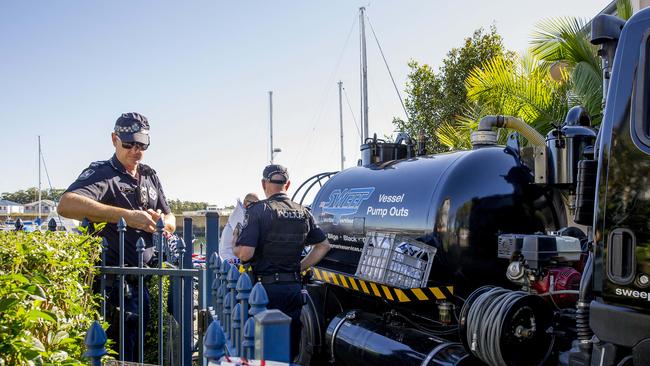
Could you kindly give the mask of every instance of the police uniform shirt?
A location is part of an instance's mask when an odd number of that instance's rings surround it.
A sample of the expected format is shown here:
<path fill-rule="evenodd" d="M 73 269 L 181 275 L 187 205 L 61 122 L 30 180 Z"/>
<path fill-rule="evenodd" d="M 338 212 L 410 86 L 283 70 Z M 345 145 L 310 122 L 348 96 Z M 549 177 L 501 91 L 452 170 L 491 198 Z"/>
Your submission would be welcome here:
<path fill-rule="evenodd" d="M 139 180 L 130 175 L 119 161 L 114 154 L 110 160 L 94 162 L 83 171 L 77 179 L 66 191 L 75 193 L 107 205 L 119 207 L 131 210 L 144 210 L 151 209 L 155 211 L 159 209 L 165 214 L 169 214 L 171 211 L 164 194 L 158 177 L 153 169 L 143 164 L 138 165 Z M 125 234 L 124 248 L 125 264 L 132 266 L 137 266 L 137 260 L 136 243 L 138 238 L 142 237 L 145 241 L 145 247 L 152 247 L 152 233 L 127 227 Z M 107 239 L 108 243 L 107 260 L 107 265 L 119 265 L 119 237 L 116 224 L 109 222 L 99 235 Z M 145 262 L 149 259 L 145 258 Z"/>
<path fill-rule="evenodd" d="M 242 225 L 242 229 L 237 241 L 236 245 L 248 246 L 257 248 L 259 244 L 264 241 L 266 233 L 270 232 L 273 218 L 272 210 L 264 200 L 252 204 L 247 208 L 244 222 Z M 309 230 L 304 245 L 311 245 L 319 243 L 325 240 L 326 236 L 322 230 L 318 227 L 314 220 L 313 216 L 309 213 L 308 220 Z M 271 196 L 274 198 L 285 198 L 287 194 L 281 193 Z M 272 271 L 281 271 L 277 269 L 269 269 Z"/>

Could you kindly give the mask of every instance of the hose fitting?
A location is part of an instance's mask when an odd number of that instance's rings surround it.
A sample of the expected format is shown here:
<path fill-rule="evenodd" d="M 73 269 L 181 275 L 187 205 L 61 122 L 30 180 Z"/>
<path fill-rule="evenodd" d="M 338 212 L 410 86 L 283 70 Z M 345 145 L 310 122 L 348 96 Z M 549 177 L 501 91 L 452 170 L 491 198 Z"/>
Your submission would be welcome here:
<path fill-rule="evenodd" d="M 495 128 L 509 128 L 521 133 L 533 146 L 545 146 L 545 138 L 532 127 L 522 120 L 518 118 L 510 116 L 494 115 L 490 115 L 482 118 L 476 131 L 472 133 L 471 138 L 472 145 L 475 147 L 483 145 L 495 145 L 497 142 L 497 133 L 491 129 Z"/>

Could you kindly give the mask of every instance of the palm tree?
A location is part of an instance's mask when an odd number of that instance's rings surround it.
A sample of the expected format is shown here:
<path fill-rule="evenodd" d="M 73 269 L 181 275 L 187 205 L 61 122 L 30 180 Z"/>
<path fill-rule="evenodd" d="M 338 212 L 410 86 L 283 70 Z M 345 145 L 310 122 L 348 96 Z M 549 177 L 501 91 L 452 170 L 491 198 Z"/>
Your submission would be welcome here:
<path fill-rule="evenodd" d="M 598 125 L 602 118 L 602 82 L 601 63 L 597 53 L 597 48 L 590 43 L 588 22 L 574 17 L 561 17 L 540 22 L 532 36 L 530 53 L 523 56 L 510 59 L 499 57 L 493 59 L 474 69 L 466 80 L 467 95 L 469 101 L 462 116 L 455 116 L 455 123 L 442 123 L 436 134 L 439 141 L 451 150 L 470 148 L 469 136 L 476 127 L 481 117 L 490 114 L 502 114 L 518 116 L 533 126 L 541 133 L 546 133 L 557 123 L 561 122 L 569 108 L 575 105 L 583 105 L 591 115 L 593 124 Z M 629 19 L 632 14 L 632 8 L 629 0 L 617 0 L 617 15 L 623 19 Z M 501 142 L 505 141 L 505 136 L 501 136 Z"/>
<path fill-rule="evenodd" d="M 531 43 L 531 52 L 540 59 L 556 67 L 563 68 L 570 76 L 569 80 L 572 93 L 569 93 L 570 103 L 583 105 L 591 115 L 593 124 L 599 124 L 602 118 L 602 79 L 601 62 L 597 54 L 597 48 L 590 43 L 588 22 L 582 19 L 571 17 L 560 17 L 540 22 L 537 26 L 537 30 L 533 33 Z M 632 16 L 632 8 L 629 0 L 617 0 L 617 15 L 621 18 L 627 20 Z"/>
<path fill-rule="evenodd" d="M 568 75 L 566 74 L 558 81 L 551 78 L 549 70 L 550 64 L 541 61 L 531 53 L 520 57 L 516 56 L 510 59 L 498 57 L 488 61 L 473 70 L 465 82 L 469 103 L 463 115 L 457 116 L 455 125 L 443 124 L 437 133 L 438 141 L 452 149 L 461 149 L 469 147 L 469 136 L 482 116 L 492 114 L 502 114 L 520 117 L 542 133 L 546 133 L 552 128 L 554 123 L 562 121 L 570 105 L 567 101 L 568 87 Z M 505 134 L 501 136 L 501 141 L 505 141 Z"/>
<path fill-rule="evenodd" d="M 600 60 L 597 55 L 597 48 L 589 43 L 588 31 L 585 20 L 571 17 L 561 17 L 540 22 L 537 26 L 537 30 L 533 33 L 531 52 L 550 67 L 558 67 L 568 74 L 572 92 L 568 96 L 572 104 L 582 104 L 587 110 L 596 124 L 600 122 L 602 110 L 602 77 Z"/>

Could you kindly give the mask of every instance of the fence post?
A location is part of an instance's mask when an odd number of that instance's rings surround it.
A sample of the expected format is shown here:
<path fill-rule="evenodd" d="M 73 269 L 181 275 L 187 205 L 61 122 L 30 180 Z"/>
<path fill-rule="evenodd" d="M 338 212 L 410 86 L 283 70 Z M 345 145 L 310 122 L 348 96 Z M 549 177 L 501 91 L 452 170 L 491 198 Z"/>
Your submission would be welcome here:
<path fill-rule="evenodd" d="M 236 306 L 236 284 L 239 277 L 239 272 L 236 265 L 231 265 L 228 272 L 227 279 L 227 296 L 230 296 L 231 310 L 230 317 L 232 317 L 233 311 Z M 228 333 L 230 337 L 231 344 L 235 344 L 234 337 L 233 328 L 233 324 L 232 319 L 229 319 L 229 324 Z"/>
<path fill-rule="evenodd" d="M 91 366 L 102 366 L 101 358 L 108 353 L 105 347 L 107 337 L 105 332 L 101 326 L 98 321 L 94 321 L 90 327 L 85 337 L 84 342 L 87 348 L 87 350 L 83 356 L 91 359 Z"/>
<path fill-rule="evenodd" d="M 234 307 L 232 311 L 232 334 L 231 341 L 232 347 L 234 351 L 232 356 L 239 356 L 241 348 L 241 330 L 242 326 L 241 319 L 241 304 L 237 303 Z"/>
<path fill-rule="evenodd" d="M 87 230 L 89 229 L 90 223 L 88 219 L 86 218 L 84 218 L 80 224 L 79 226 Z"/>
<path fill-rule="evenodd" d="M 57 224 L 55 219 L 53 218 L 51 218 L 48 222 L 48 231 L 56 231 L 57 229 Z"/>
<path fill-rule="evenodd" d="M 257 314 L 265 311 L 268 304 L 268 296 L 261 283 L 257 283 L 253 288 L 250 294 L 249 300 L 250 306 L 249 314 L 251 317 L 247 319 L 244 329 L 244 341 L 242 342 L 243 354 L 245 358 L 250 359 L 254 358 L 254 352 L 255 344 L 254 340 L 255 334 L 255 321 L 253 317 Z"/>
<path fill-rule="evenodd" d="M 19 231 L 23 230 L 24 225 L 22 220 L 23 219 L 19 218 L 15 221 L 14 225 L 15 231 Z"/>
<path fill-rule="evenodd" d="M 164 328 L 163 321 L 164 321 L 163 314 L 163 275 L 158 275 L 158 302 L 157 306 L 158 312 L 158 359 L 159 365 L 163 365 L 164 357 Z M 163 232 L 165 224 L 162 217 L 157 221 L 156 228 L 156 235 L 154 235 L 155 241 L 156 241 L 155 246 L 158 253 L 158 269 L 163 270 L 163 243 L 164 239 Z"/>
<path fill-rule="evenodd" d="M 218 296 L 221 297 L 221 306 L 219 314 L 220 320 L 222 321 L 222 325 L 224 325 L 224 310 L 225 310 L 223 306 L 225 301 L 225 296 L 227 291 L 226 287 L 227 285 L 226 280 L 229 269 L 231 265 L 228 261 L 224 259 L 222 263 L 220 274 L 220 286 L 218 290 Z"/>
<path fill-rule="evenodd" d="M 254 355 L 254 349 L 255 345 L 254 341 L 255 329 L 255 323 L 253 317 L 248 318 L 245 324 L 243 335 L 242 348 L 242 357 L 246 359 L 253 359 Z"/>
<path fill-rule="evenodd" d="M 215 313 L 221 324 L 223 325 L 224 302 L 225 292 L 225 284 L 221 283 L 218 279 L 216 283 L 220 283 L 219 287 L 216 292 L 216 308 Z"/>
<path fill-rule="evenodd" d="M 225 336 L 221 327 L 218 323 L 212 322 L 208 328 L 204 340 L 204 357 L 207 358 L 208 363 L 213 362 L 218 362 L 225 354 L 224 349 L 226 342 Z"/>
<path fill-rule="evenodd" d="M 207 273 L 207 279 L 210 281 L 211 297 L 208 303 L 208 308 L 211 308 L 216 311 L 216 293 L 219 287 L 218 278 L 220 270 L 221 260 L 218 255 L 218 253 L 214 253 L 209 257 L 208 268 L 211 271 Z"/>
<path fill-rule="evenodd" d="M 210 300 L 208 304 L 208 308 L 212 310 L 216 315 L 218 313 L 217 302 L 217 294 L 219 286 L 219 280 L 221 260 L 217 253 L 213 253 L 210 257 L 208 267 L 211 271 L 213 275 L 211 276 L 207 276 L 210 282 Z"/>
<path fill-rule="evenodd" d="M 122 273 L 119 277 L 119 304 L 120 308 L 119 315 L 119 360 L 124 362 L 125 358 L 125 310 L 125 296 L 124 292 L 125 288 L 125 277 Z M 122 216 L 119 220 L 117 225 L 119 238 L 119 265 L 120 269 L 125 268 L 125 261 L 124 244 L 126 227 L 127 227 L 125 219 Z"/>
<path fill-rule="evenodd" d="M 100 285 L 101 301 L 102 320 L 107 322 L 106 315 L 106 294 L 107 276 L 105 273 L 101 273 Z M 105 236 L 102 240 L 101 266 L 103 268 L 106 264 L 106 257 L 108 249 L 108 242 Z M 110 285 L 114 288 L 114 283 Z"/>
<path fill-rule="evenodd" d="M 255 332 L 256 336 L 255 345 L 255 358 L 262 360 L 267 360 L 290 363 L 290 328 L 291 318 L 282 312 L 276 309 L 272 309 L 260 313 L 254 316 L 255 322 Z"/>
<path fill-rule="evenodd" d="M 212 259 L 216 254 L 218 258 L 219 236 L 219 216 L 218 212 L 214 211 L 206 212 L 206 225 L 205 229 L 206 241 L 206 258 Z M 216 271 L 210 266 L 208 266 L 207 273 L 207 277 L 210 281 L 214 278 Z M 212 298 L 208 305 L 214 307 L 216 303 Z"/>
<path fill-rule="evenodd" d="M 229 325 L 231 321 L 231 316 L 232 300 L 229 293 L 226 293 L 224 296 L 223 305 L 224 309 L 222 321 L 222 326 L 223 326 L 226 339 L 228 342 L 230 339 L 230 327 Z"/>
<path fill-rule="evenodd" d="M 242 328 L 244 328 L 248 317 L 248 310 L 249 305 L 248 302 L 252 288 L 252 283 L 248 273 L 244 272 L 239 278 L 236 289 L 237 291 L 237 295 L 236 300 L 238 300 L 240 305 L 240 323 Z M 243 344 L 243 331 L 242 333 L 241 341 Z M 240 355 L 244 353 L 240 349 L 239 351 Z"/>
<path fill-rule="evenodd" d="M 144 278 L 142 274 L 138 274 L 138 336 L 137 341 L 139 362 L 142 363 L 144 362 L 144 334 L 145 330 L 144 325 Z M 138 260 L 138 268 L 144 268 L 144 256 L 145 244 L 144 240 L 141 236 L 136 243 L 136 249 Z"/>
<path fill-rule="evenodd" d="M 186 300 L 181 305 L 181 309 L 183 322 L 181 330 L 182 334 L 181 339 L 183 342 L 181 355 L 183 364 L 190 365 L 192 361 L 193 314 L 193 277 L 182 277 L 183 289 L 181 296 Z M 184 217 L 183 236 L 185 247 L 185 255 L 179 259 L 183 262 L 181 268 L 186 269 L 193 269 L 192 261 L 193 247 L 193 226 L 191 217 Z"/>

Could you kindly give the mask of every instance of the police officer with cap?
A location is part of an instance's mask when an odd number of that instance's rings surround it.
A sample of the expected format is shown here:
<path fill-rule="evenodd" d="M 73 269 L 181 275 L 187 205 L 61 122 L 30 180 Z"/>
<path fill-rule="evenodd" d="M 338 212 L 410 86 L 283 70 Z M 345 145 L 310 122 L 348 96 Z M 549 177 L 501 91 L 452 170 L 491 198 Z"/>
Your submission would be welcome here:
<path fill-rule="evenodd" d="M 291 327 L 291 357 L 297 356 L 301 329 L 300 316 L 302 304 L 300 273 L 319 262 L 331 248 L 323 231 L 316 225 L 310 212 L 304 207 L 290 200 L 286 193 L 290 185 L 289 176 L 286 168 L 280 165 L 268 165 L 263 172 L 262 186 L 267 199 L 250 205 L 247 210 L 245 219 L 233 253 L 243 261 L 250 263 L 255 281 L 261 282 L 264 286 L 269 298 L 268 308 L 280 310 L 292 318 Z M 301 260 L 304 246 L 313 246 L 310 252 Z"/>
<path fill-rule="evenodd" d="M 81 220 L 86 218 L 92 223 L 108 223 L 98 235 L 107 239 L 108 247 L 105 265 L 117 267 L 119 255 L 119 239 L 117 224 L 120 218 L 124 218 L 127 225 L 124 244 L 125 265 L 137 267 L 136 241 L 142 237 L 145 242 L 145 263 L 149 261 L 153 254 L 152 234 L 156 229 L 156 222 L 162 217 L 167 232 L 173 233 L 175 229 L 175 219 L 166 200 L 160 181 L 154 170 L 141 162 L 150 144 L 149 123 L 146 117 L 138 113 L 124 113 L 117 119 L 111 137 L 115 152 L 109 160 L 92 162 L 70 186 L 62 196 L 57 210 L 61 216 Z M 125 360 L 136 361 L 137 323 L 137 291 L 130 291 L 125 301 L 127 323 L 125 327 Z M 144 292 L 145 324 L 148 320 L 149 300 L 148 291 L 145 287 Z M 115 291 L 111 292 L 107 290 L 109 303 L 117 304 L 120 295 Z M 112 324 L 108 334 L 118 331 L 119 324 Z M 137 281 L 128 281 L 132 289 L 136 289 Z"/>

